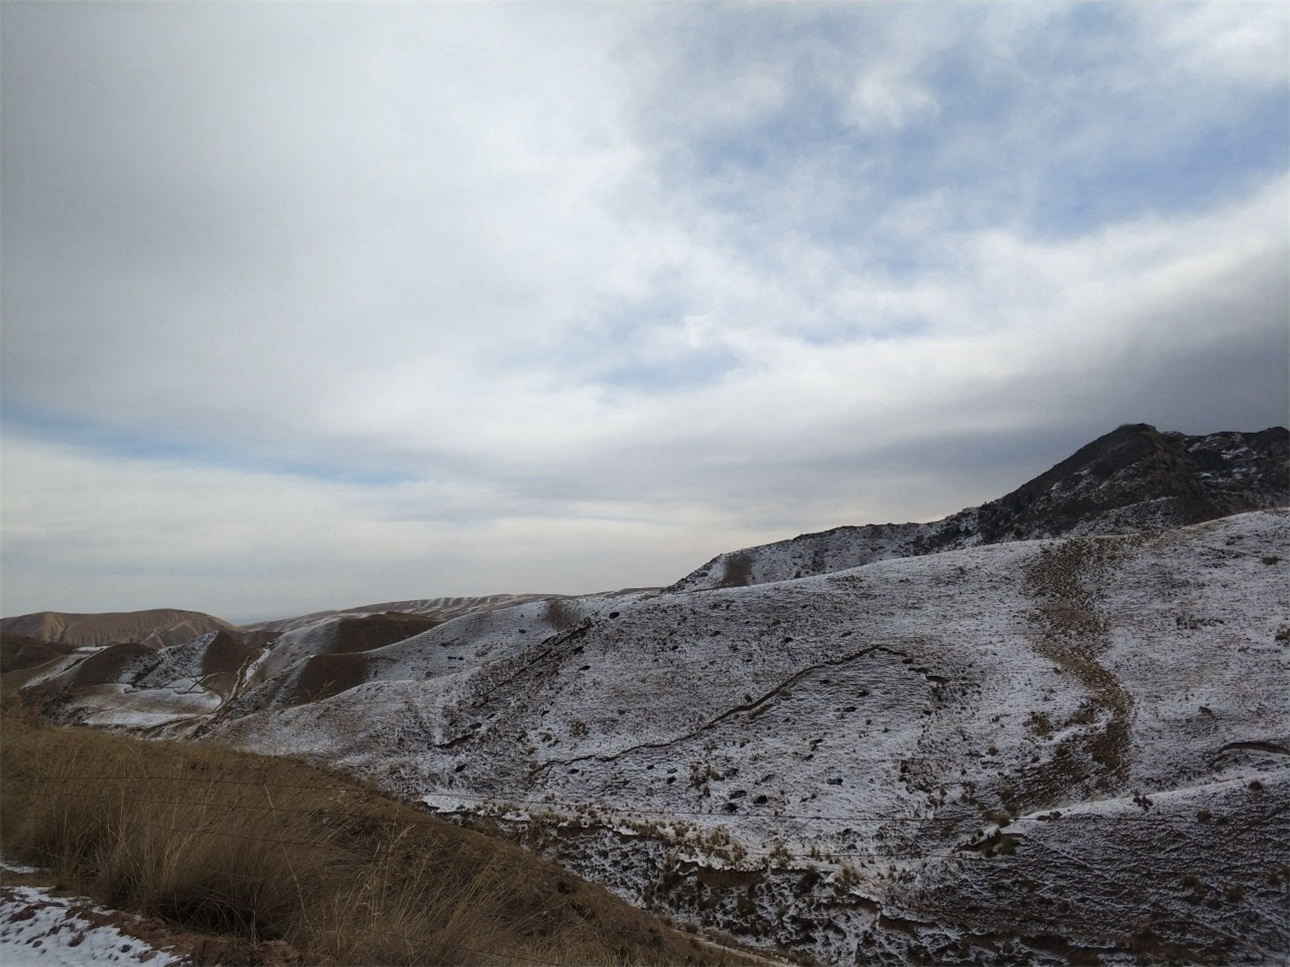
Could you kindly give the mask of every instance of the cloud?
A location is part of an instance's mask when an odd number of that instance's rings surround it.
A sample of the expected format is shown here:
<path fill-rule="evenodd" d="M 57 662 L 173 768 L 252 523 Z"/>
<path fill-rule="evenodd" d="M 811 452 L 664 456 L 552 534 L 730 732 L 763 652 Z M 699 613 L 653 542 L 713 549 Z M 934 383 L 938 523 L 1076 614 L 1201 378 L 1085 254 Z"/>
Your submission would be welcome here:
<path fill-rule="evenodd" d="M 937 102 L 927 90 L 899 76 L 887 76 L 874 72 L 858 78 L 852 91 L 847 118 L 854 125 L 864 131 L 880 131 L 902 128 L 913 118 L 933 116 L 937 113 Z"/>
<path fill-rule="evenodd" d="M 1141 19 L 1143 32 L 1170 58 L 1172 75 L 1190 79 L 1200 75 L 1210 84 L 1223 80 L 1242 85 L 1277 86 L 1284 83 L 1286 70 L 1284 54 L 1290 42 L 1290 27 L 1284 12 L 1272 3 L 1254 3 L 1235 7 L 1229 3 L 1191 4 L 1173 11 L 1135 7 L 1131 16 Z"/>
<path fill-rule="evenodd" d="M 588 592 L 644 583 L 668 583 L 708 558 L 712 539 L 746 542 L 750 532 L 735 522 L 682 506 L 662 515 L 645 502 L 515 499 L 503 489 L 421 481 L 372 486 L 242 470 L 196 466 L 187 461 L 135 460 L 9 436 L 4 453 L 4 614 L 47 609 L 89 612 L 154 607 L 190 607 L 238 620 L 426 596 L 495 593 L 502 588 L 543 592 Z"/>
<path fill-rule="evenodd" d="M 1286 410 L 1287 15 L 1276 5 L 637 6 L 292 4 L 288 5 L 21 5 L 6 13 L 4 40 L 4 374 L 6 597 L 32 609 L 74 572 L 81 601 L 195 589 L 224 613 L 333 606 L 340 600 L 547 587 L 573 590 L 670 580 L 727 547 L 839 523 L 936 517 L 1009 489 L 1119 422 L 1143 420 L 1191 432 L 1283 423 Z"/>

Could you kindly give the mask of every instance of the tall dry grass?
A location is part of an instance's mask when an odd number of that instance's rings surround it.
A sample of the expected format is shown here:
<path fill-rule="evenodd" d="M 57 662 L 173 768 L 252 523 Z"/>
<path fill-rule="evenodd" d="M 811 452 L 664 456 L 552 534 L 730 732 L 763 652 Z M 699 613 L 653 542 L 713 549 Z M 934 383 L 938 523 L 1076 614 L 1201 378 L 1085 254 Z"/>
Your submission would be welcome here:
<path fill-rule="evenodd" d="M 510 845 L 445 823 L 388 800 L 372 788 L 292 761 L 251 756 L 204 744 L 146 742 L 86 730 L 56 728 L 10 706 L 0 729 L 0 848 L 6 857 L 53 869 L 60 884 L 110 905 L 160 917 L 184 929 L 230 934 L 253 941 L 283 940 L 336 964 L 484 964 L 747 963 L 742 957 L 723 954 Z"/>

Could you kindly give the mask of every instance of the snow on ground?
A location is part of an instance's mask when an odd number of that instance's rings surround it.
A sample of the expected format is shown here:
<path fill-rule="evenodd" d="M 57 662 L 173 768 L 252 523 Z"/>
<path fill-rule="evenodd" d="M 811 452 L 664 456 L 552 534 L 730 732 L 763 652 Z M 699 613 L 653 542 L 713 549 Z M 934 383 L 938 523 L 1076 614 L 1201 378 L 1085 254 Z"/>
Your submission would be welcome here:
<path fill-rule="evenodd" d="M 167 687 L 143 690 L 119 683 L 92 687 L 84 690 L 78 698 L 80 706 L 87 711 L 86 724 L 101 727 L 122 726 L 136 728 L 148 728 L 184 720 L 199 715 L 210 714 L 217 710 L 222 700 L 218 694 L 205 689 L 192 679 L 179 679 Z"/>
<path fill-rule="evenodd" d="M 107 964 L 147 964 L 151 967 L 167 967 L 187 962 L 122 932 L 112 925 L 112 912 L 96 906 L 86 898 L 53 896 L 48 889 L 34 887 L 0 886 L 0 961 L 7 967 L 77 967 Z"/>
<path fill-rule="evenodd" d="M 313 656 L 334 650 L 334 618 L 287 633 L 210 724 L 210 735 L 259 752 L 303 754 L 360 774 L 443 813 L 497 816 L 533 848 L 637 902 L 730 931 L 749 943 L 774 942 L 832 961 L 870 957 L 889 963 L 984 956 L 1007 963 L 1015 940 L 1036 934 L 1035 963 L 1143 949 L 1178 950 L 1223 960 L 1290 949 L 1290 929 L 1281 915 L 1287 878 L 1268 843 L 1287 841 L 1283 808 L 1290 797 L 1290 711 L 1283 699 L 1290 674 L 1290 601 L 1286 600 L 1290 515 L 1273 510 L 1155 534 L 1090 539 L 1022 541 L 885 560 L 830 573 L 748 586 L 534 601 L 464 616 L 409 639 L 364 652 L 345 688 L 303 703 L 291 685 Z M 192 669 L 155 690 L 161 708 L 192 700 Z"/>
<path fill-rule="evenodd" d="M 1290 517 L 1266 511 L 1156 535 L 1076 541 L 1029 541 L 883 561 L 844 571 L 777 583 L 564 603 L 559 624 L 535 606 L 491 612 L 370 653 L 370 680 L 324 701 L 287 709 L 262 708 L 222 729 L 224 737 L 262 751 L 310 753 L 448 813 L 487 812 L 528 837 L 528 844 L 632 900 L 718 925 L 751 943 L 766 938 L 831 959 L 966 958 L 969 946 L 1040 929 L 1091 955 L 1156 943 L 1152 935 L 1223 960 L 1286 949 L 1287 926 L 1273 915 L 1284 874 L 1266 855 L 1287 790 L 1284 751 L 1288 744 L 1285 561 Z M 1148 815 L 1132 798 L 1139 791 L 1159 803 Z M 1160 893 L 1150 912 L 1139 901 L 1150 888 Z M 1064 814 L 1017 825 L 1011 816 Z M 1231 785 L 1217 809 L 1211 785 Z"/>

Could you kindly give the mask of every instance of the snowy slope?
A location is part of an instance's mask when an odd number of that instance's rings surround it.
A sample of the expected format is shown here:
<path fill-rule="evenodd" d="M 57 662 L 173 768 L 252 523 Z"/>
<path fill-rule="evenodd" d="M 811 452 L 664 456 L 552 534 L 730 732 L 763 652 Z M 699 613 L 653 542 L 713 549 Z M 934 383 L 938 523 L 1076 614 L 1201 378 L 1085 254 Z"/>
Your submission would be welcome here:
<path fill-rule="evenodd" d="M 288 631 L 301 629 L 332 618 L 390 613 L 413 614 L 445 621 L 471 614 L 509 607 L 550 597 L 545 595 L 494 594 L 486 596 L 464 597 L 460 596 L 407 600 L 365 605 L 345 609 L 322 611 L 294 617 L 256 622 L 244 626 L 247 630 Z"/>
<path fill-rule="evenodd" d="M 831 960 L 869 954 L 892 962 L 971 949 L 1000 963 L 1023 947 L 1027 957 L 1065 959 L 1074 948 L 1125 953 L 1147 947 L 1223 957 L 1287 950 L 1284 867 L 1290 718 L 1284 701 L 1290 616 L 1286 587 L 1290 517 L 1273 510 L 1145 536 L 1022 542 L 888 561 L 795 581 L 707 591 L 579 600 L 561 605 L 557 623 L 537 604 L 465 619 L 367 654 L 370 678 L 323 701 L 287 706 L 270 700 L 223 721 L 211 734 L 260 751 L 317 755 L 448 812 L 494 814 L 527 842 L 637 901 L 703 920 L 744 938 L 800 947 Z"/>

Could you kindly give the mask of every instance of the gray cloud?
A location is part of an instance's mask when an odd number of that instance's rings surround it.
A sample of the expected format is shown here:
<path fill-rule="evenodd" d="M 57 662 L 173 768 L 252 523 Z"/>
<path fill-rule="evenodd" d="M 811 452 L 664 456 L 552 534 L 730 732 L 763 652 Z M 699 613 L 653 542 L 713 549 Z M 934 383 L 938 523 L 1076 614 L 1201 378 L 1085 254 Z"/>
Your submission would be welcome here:
<path fill-rule="evenodd" d="M 6 10 L 3 67 L 5 611 L 193 604 L 228 614 L 313 609 L 354 599 L 665 582 L 727 547 L 842 523 L 933 518 L 1006 491 L 1118 423 L 1143 420 L 1190 432 L 1282 424 L 1287 411 L 1286 132 L 1286 15 L 1269 7 L 711 7 L 273 4 L 13 5 Z"/>

